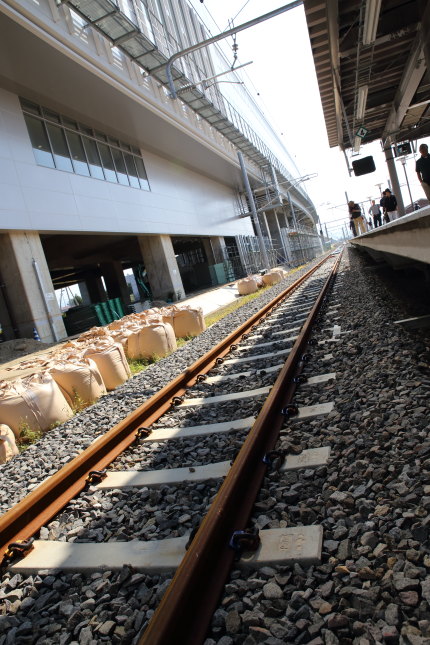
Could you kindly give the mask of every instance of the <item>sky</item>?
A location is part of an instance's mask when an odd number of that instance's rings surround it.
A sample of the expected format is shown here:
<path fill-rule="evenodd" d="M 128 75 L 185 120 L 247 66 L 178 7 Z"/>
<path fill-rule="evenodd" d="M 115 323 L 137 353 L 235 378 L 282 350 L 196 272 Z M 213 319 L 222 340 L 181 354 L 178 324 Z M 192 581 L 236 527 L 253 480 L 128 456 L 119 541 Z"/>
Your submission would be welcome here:
<path fill-rule="evenodd" d="M 373 155 L 377 171 L 360 177 L 349 176 L 344 155 L 338 148 L 329 148 L 303 5 L 237 34 L 238 54 L 238 64 L 253 61 L 243 73 L 246 86 L 267 118 L 271 122 L 300 171 L 300 176 L 317 173 L 317 178 L 307 181 L 304 185 L 319 214 L 321 222 L 326 223 L 330 234 L 340 236 L 342 224 L 348 221 L 345 191 L 354 202 L 363 202 L 367 211 L 369 204 L 368 198 L 380 199 L 379 184 L 383 191 L 388 185 L 389 174 L 379 140 L 362 147 L 356 159 Z M 229 20 L 234 19 L 234 25 L 237 26 L 283 5 L 281 0 L 205 0 L 191 0 L 192 4 L 213 35 L 228 28 Z M 416 176 L 414 156 L 407 157 L 406 168 L 413 201 L 425 196 Z M 395 162 L 405 205 L 410 203 L 404 170 L 399 160 Z M 230 38 L 223 41 L 225 50 L 233 44 Z M 430 137 L 419 141 L 430 145 Z M 351 152 L 348 157 L 351 163 Z"/>

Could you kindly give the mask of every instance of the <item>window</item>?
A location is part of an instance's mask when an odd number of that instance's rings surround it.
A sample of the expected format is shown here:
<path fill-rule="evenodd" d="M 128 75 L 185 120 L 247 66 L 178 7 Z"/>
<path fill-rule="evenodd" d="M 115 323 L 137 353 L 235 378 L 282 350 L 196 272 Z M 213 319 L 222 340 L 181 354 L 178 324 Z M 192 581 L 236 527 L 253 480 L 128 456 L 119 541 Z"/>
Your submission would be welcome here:
<path fill-rule="evenodd" d="M 95 141 L 86 137 L 82 137 L 87 158 L 91 176 L 98 179 L 105 179 L 105 178 L 99 152 Z"/>
<path fill-rule="evenodd" d="M 58 169 L 73 172 L 73 169 L 69 151 L 64 132 L 60 127 L 47 123 L 46 125 L 54 156 L 55 166 Z"/>
<path fill-rule="evenodd" d="M 54 161 L 46 131 L 43 121 L 27 115 L 25 115 L 25 119 L 30 137 L 36 162 L 40 165 L 53 168 L 55 167 Z"/>
<path fill-rule="evenodd" d="M 146 190 L 150 189 L 143 160 L 139 148 L 97 131 L 85 125 L 24 99 L 20 99 L 36 162 L 40 165 L 81 175 Z"/>
<path fill-rule="evenodd" d="M 129 181 L 125 164 L 122 151 L 116 148 L 112 148 L 112 152 L 119 183 L 125 185 L 129 185 Z"/>
<path fill-rule="evenodd" d="M 130 154 L 125 153 L 124 156 L 125 161 L 129 179 L 130 185 L 136 188 L 140 187 L 139 179 L 136 168 L 133 156 Z"/>
<path fill-rule="evenodd" d="M 84 175 L 89 177 L 90 174 L 82 141 L 81 137 L 77 133 L 66 131 L 67 142 L 68 141 L 71 153 L 74 170 L 76 174 Z"/>

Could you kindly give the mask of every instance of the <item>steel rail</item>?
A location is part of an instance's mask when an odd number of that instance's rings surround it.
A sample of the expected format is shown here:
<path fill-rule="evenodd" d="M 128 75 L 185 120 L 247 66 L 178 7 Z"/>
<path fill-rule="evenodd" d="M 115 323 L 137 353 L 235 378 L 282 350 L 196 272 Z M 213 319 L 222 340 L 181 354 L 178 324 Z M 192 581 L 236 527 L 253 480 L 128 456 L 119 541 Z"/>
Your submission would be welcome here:
<path fill-rule="evenodd" d="M 297 386 L 293 380 L 303 369 L 302 357 L 310 336 L 313 324 L 328 290 L 336 274 L 342 255 L 337 260 L 316 301 L 272 389 L 230 470 L 173 578 L 148 626 L 139 641 L 139 645 L 200 645 L 203 641 L 235 557 L 235 551 L 228 546 L 232 533 L 247 528 L 254 503 L 261 487 L 267 467 L 263 460 L 264 455 L 274 448 L 284 421 L 282 410 L 291 401 Z"/>
<path fill-rule="evenodd" d="M 87 486 L 90 472 L 102 470 L 138 439 L 138 431 L 141 426 L 149 427 L 171 408 L 172 399 L 177 396 L 182 396 L 193 383 L 198 375 L 207 373 L 216 363 L 217 358 L 222 358 L 230 351 L 230 347 L 282 302 L 282 300 L 293 292 L 315 272 L 331 256 L 327 256 L 240 326 L 138 408 L 96 440 L 80 454 L 41 484 L 0 518 L 0 564 L 10 544 L 27 540 L 33 536 Z"/>

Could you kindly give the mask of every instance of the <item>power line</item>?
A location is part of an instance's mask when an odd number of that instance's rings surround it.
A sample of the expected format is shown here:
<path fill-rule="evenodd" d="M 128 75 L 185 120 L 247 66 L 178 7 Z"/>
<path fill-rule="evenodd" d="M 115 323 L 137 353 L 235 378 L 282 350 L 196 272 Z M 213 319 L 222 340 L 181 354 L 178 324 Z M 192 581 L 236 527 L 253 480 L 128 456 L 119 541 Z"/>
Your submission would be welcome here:
<path fill-rule="evenodd" d="M 234 21 L 239 15 L 247 5 L 250 1 L 251 0 L 247 0 L 240 10 L 239 11 L 231 20 L 227 26 L 225 27 L 223 31 L 224 31 L 230 26 L 230 22 L 233 23 Z"/>

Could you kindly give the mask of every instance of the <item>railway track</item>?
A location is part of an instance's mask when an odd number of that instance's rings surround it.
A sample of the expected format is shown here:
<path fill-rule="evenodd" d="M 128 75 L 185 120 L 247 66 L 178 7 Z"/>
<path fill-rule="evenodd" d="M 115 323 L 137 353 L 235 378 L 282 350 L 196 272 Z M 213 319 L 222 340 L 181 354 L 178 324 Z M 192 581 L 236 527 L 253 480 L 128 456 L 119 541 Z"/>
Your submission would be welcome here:
<path fill-rule="evenodd" d="M 99 546 L 93 552 L 88 544 L 82 550 L 76 544 L 70 549 L 70 543 L 39 541 L 33 542 L 32 535 L 49 522 L 85 485 L 98 483 L 102 489 L 134 486 L 141 487 L 216 478 L 227 476 L 227 485 L 237 477 L 234 473 L 241 461 L 250 460 L 240 452 L 228 476 L 229 462 L 194 468 L 171 469 L 163 473 L 142 473 L 140 481 L 134 473 L 134 481 L 127 475 L 113 472 L 107 477 L 99 471 L 134 442 L 158 442 L 163 430 L 152 430 L 152 424 L 167 417 L 167 434 L 164 439 L 173 436 L 169 426 L 169 416 L 178 416 L 177 412 L 189 408 L 203 408 L 221 403 L 236 406 L 236 401 L 261 401 L 268 395 L 277 372 L 285 372 L 281 361 L 288 355 L 296 358 L 290 361 L 293 370 L 310 332 L 302 324 L 310 310 L 309 324 L 315 316 L 318 306 L 312 307 L 319 289 L 306 287 L 307 281 L 322 268 L 316 267 L 263 310 L 262 315 L 256 315 L 206 356 L 123 422 L 97 441 L 81 455 L 40 486 L 0 520 L 1 533 L 3 537 L 2 549 L 5 564 L 22 555 L 27 555 L 17 564 L 11 566 L 14 571 L 34 571 L 49 568 L 57 568 L 60 562 L 63 569 L 105 568 L 110 559 L 107 553 L 102 555 Z M 188 436 L 235 430 L 247 431 L 254 423 L 255 417 L 250 415 L 244 418 L 199 426 L 194 419 L 193 426 L 183 429 Z M 203 395 L 208 388 L 216 389 L 218 383 L 234 384 L 233 391 L 219 395 L 182 398 L 194 380 L 197 384 L 193 388 Z M 244 380 L 262 380 L 266 385 L 248 390 L 237 390 L 238 384 Z M 158 569 L 171 568 L 172 564 L 159 563 L 154 566 L 154 550 L 148 550 L 147 567 Z M 162 560 L 171 555 L 172 544 L 168 540 L 155 545 L 164 552 Z M 268 371 L 260 370 L 250 379 L 256 365 L 268 360 L 275 365 L 268 365 Z M 226 372 L 207 378 L 206 373 L 214 365 Z M 261 342 L 258 331 L 268 338 L 273 324 L 276 330 L 273 339 Z M 286 378 L 282 373 L 273 390 L 279 391 Z M 180 557 L 187 540 L 177 538 Z M 118 556 L 128 562 L 131 557 L 130 551 Z M 243 366 L 251 369 L 231 374 L 227 373 Z M 316 301 L 321 301 L 329 285 L 330 279 Z M 142 550 L 136 549 L 137 561 L 142 563 Z M 178 564 L 178 553 L 171 560 L 174 566 Z M 260 323 L 269 315 L 272 320 L 267 324 Z M 248 478 L 249 464 L 241 476 Z M 271 405 L 270 395 L 265 408 L 270 411 Z M 235 522 L 239 527 L 243 520 L 236 516 Z M 238 338 L 242 340 L 241 347 L 234 343 Z M 288 397 L 282 396 L 283 403 L 288 404 Z M 198 531 L 193 549 L 200 538 Z M 277 440 L 271 438 L 268 448 Z M 58 555 L 54 554 L 54 548 L 59 548 Z M 85 557 L 89 557 L 88 565 L 84 563 Z M 70 553 L 77 547 L 76 556 Z M 276 360 L 271 359 L 275 350 Z M 259 484 L 256 478 L 255 492 Z M 173 406 L 175 411 L 167 412 Z"/>
<path fill-rule="evenodd" d="M 192 378 L 183 399 L 167 406 L 166 412 L 151 424 L 152 434 L 135 442 L 112 463 L 107 477 L 83 490 L 52 523 L 45 522 L 41 531 L 45 539 L 7 575 L 22 575 L 65 564 L 64 550 L 57 561 L 46 559 L 30 564 L 42 542 L 52 551 L 58 545 L 47 541 L 48 536 L 68 549 L 72 571 L 101 568 L 118 569 L 117 585 L 141 584 L 136 602 L 151 608 L 142 613 L 136 632 L 150 620 L 140 643 L 201 642 L 221 594 L 221 604 L 212 621 L 209 643 L 218 642 L 221 621 L 236 643 L 244 640 L 237 629 L 251 609 L 269 602 L 267 624 L 271 627 L 270 616 L 278 616 L 287 593 L 288 599 L 287 618 L 276 619 L 271 632 L 261 627 L 261 613 L 254 613 L 247 628 L 256 642 L 279 635 L 279 642 L 312 642 L 312 634 L 327 631 L 327 642 L 336 642 L 336 633 L 346 644 L 360 627 L 347 627 L 351 619 L 342 603 L 326 602 L 327 594 L 313 602 L 311 612 L 318 614 L 314 628 L 307 613 L 306 581 L 325 577 L 330 567 L 333 585 L 350 575 L 353 587 L 344 586 L 345 593 L 363 584 L 362 596 L 353 596 L 350 611 L 358 618 L 370 611 L 365 594 L 373 595 L 380 573 L 347 568 L 352 547 L 338 542 L 348 533 L 347 510 L 361 494 L 356 475 L 350 478 L 355 497 L 348 493 L 350 481 L 339 485 L 333 470 L 327 470 L 328 451 L 346 445 L 346 454 L 355 454 L 355 440 L 338 438 L 332 429 L 339 415 L 332 403 L 339 389 L 332 365 L 341 346 L 351 346 L 354 332 L 338 325 L 339 304 L 334 291 L 328 305 L 325 301 L 312 337 L 312 360 L 298 366 L 310 377 L 293 394 L 301 415 L 282 415 L 280 411 L 289 405 L 294 387 L 289 374 L 286 388 L 279 378 L 293 362 L 294 353 L 301 357 L 304 350 L 295 343 L 309 340 L 310 333 L 302 326 L 308 314 L 314 319 L 318 316 L 312 306 L 322 281 L 316 272 L 311 279 L 317 290 L 304 286 L 297 300 L 293 295 L 255 328 L 242 331 L 234 340 L 235 350 L 223 349 L 224 361 L 213 368 L 205 380 Z M 84 613 L 81 617 L 86 626 L 69 624 L 70 636 L 83 628 L 103 642 L 130 642 L 121 639 L 121 628 L 128 620 L 110 621 L 98 611 L 96 627 Z M 142 550 L 133 563 L 133 550 L 142 540 L 154 548 L 170 543 L 170 565 L 151 550 L 152 573 L 142 565 Z M 235 564 L 236 553 L 259 545 L 253 533 L 233 539 L 235 549 L 227 545 L 236 531 L 251 527 L 259 529 L 260 545 L 256 553 L 247 553 Z M 328 504 L 335 514 L 322 515 L 316 488 L 329 490 Z M 215 498 L 184 557 L 184 551 L 192 526 L 198 527 L 211 499 Z M 275 532 L 279 549 L 265 549 L 266 534 Z M 90 540 L 98 540 L 88 566 L 80 549 L 88 550 Z M 289 631 L 283 624 L 293 611 L 303 615 Z M 263 464 L 262 457 L 271 451 L 280 432 L 279 454 L 270 455 Z M 90 584 L 103 588 L 103 573 Z M 222 597 L 225 580 L 233 564 L 233 573 Z M 244 444 L 230 469 L 230 462 L 244 440 Z M 257 584 L 265 590 L 252 596 Z M 171 573 L 182 559 L 171 584 Z M 266 430 L 261 419 L 268 413 Z M 294 575 L 294 590 L 287 582 Z M 101 552 L 110 547 L 109 559 Z M 296 502 L 308 496 L 310 503 Z M 152 590 L 151 602 L 144 594 Z M 121 555 L 118 546 L 128 549 Z M 151 616 L 160 599 L 159 609 Z"/>

